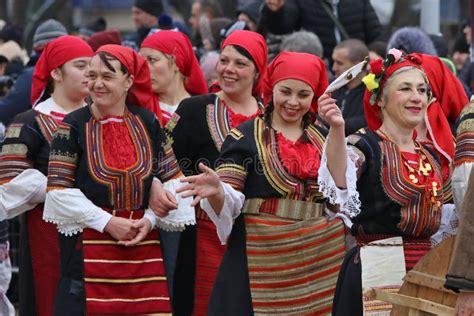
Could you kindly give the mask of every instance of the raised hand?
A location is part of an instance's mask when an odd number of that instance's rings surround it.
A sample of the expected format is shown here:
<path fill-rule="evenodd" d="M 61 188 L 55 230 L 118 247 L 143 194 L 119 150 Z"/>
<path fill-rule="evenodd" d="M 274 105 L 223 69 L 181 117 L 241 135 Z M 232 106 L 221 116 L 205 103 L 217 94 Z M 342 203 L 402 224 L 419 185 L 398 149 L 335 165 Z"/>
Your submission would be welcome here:
<path fill-rule="evenodd" d="M 169 191 L 163 188 L 161 183 L 158 181 L 153 181 L 152 186 L 150 192 L 149 202 L 149 206 L 156 215 L 160 217 L 164 217 L 168 215 L 171 210 L 177 210 L 178 204 L 173 194 Z"/>
<path fill-rule="evenodd" d="M 325 121 L 332 127 L 339 127 L 344 126 L 344 121 L 341 110 L 339 108 L 336 103 L 336 100 L 332 98 L 327 94 L 323 94 L 318 100 L 318 112 L 321 118 Z"/>
<path fill-rule="evenodd" d="M 274 12 L 279 10 L 285 4 L 285 0 L 266 0 L 266 4 L 269 10 Z"/>
<path fill-rule="evenodd" d="M 126 241 L 131 240 L 137 236 L 138 230 L 134 225 L 135 221 L 115 216 L 113 216 L 109 221 L 105 227 L 104 230 L 108 233 L 115 239 L 118 241 Z"/>
<path fill-rule="evenodd" d="M 181 197 L 185 198 L 190 196 L 194 196 L 194 201 L 193 199 L 192 206 L 197 205 L 201 199 L 209 198 L 213 199 L 217 198 L 218 199 L 223 198 L 224 194 L 222 186 L 219 177 L 215 171 L 201 163 L 197 166 L 202 173 L 198 175 L 186 177 L 180 180 L 181 182 L 188 183 L 175 191 L 178 193 L 183 193 Z M 210 201 L 212 206 L 213 203 Z"/>
<path fill-rule="evenodd" d="M 133 223 L 133 227 L 137 229 L 137 233 L 133 239 L 126 241 L 119 241 L 119 244 L 127 247 L 134 246 L 141 242 L 148 234 L 151 230 L 151 224 L 149 220 L 145 218 L 143 218 Z"/>

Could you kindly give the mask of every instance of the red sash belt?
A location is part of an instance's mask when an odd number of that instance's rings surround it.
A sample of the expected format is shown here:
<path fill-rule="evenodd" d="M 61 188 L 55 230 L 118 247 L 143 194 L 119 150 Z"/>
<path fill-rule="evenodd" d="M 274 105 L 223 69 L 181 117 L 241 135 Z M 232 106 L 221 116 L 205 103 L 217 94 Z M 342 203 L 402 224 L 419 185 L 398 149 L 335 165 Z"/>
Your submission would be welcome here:
<path fill-rule="evenodd" d="M 153 229 L 143 241 L 134 247 L 126 247 L 118 245 L 116 240 L 107 233 L 101 233 L 91 229 L 84 229 L 83 234 L 84 271 L 87 312 L 89 314 L 140 314 L 163 313 L 171 313 L 171 308 L 158 231 Z M 113 212 L 115 216 L 134 219 L 143 218 L 144 210 L 130 212 L 126 211 Z"/>
<path fill-rule="evenodd" d="M 402 236 L 405 259 L 406 269 L 407 272 L 414 268 L 414 267 L 423 256 L 428 253 L 431 249 L 431 243 L 429 237 L 416 237 Z M 358 245 L 362 246 L 374 241 L 393 237 L 397 237 L 394 235 L 372 234 L 374 235 L 357 235 L 356 238 Z"/>

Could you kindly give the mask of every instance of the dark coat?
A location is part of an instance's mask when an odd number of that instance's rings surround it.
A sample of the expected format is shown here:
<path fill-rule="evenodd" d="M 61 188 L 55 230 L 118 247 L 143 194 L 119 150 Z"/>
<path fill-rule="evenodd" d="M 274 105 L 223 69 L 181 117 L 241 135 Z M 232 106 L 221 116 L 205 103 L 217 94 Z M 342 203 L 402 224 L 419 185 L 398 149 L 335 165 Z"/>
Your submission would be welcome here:
<path fill-rule="evenodd" d="M 285 4 L 279 11 L 275 12 L 270 11 L 265 5 L 263 8 L 258 30 L 263 33 L 283 34 L 287 34 L 297 30 L 304 29 L 315 33 L 320 39 L 324 48 L 324 56 L 330 60 L 333 49 L 337 43 L 335 35 L 335 25 L 322 6 L 321 1 L 325 1 L 331 6 L 330 1 L 324 0 L 286 0 Z M 361 40 L 367 44 L 372 42 L 380 36 L 382 32 L 382 28 L 375 12 L 369 0 L 340 0 L 337 6 L 337 14 L 339 19 L 351 38 L 356 38 Z"/>
<path fill-rule="evenodd" d="M 336 91 L 331 96 L 336 99 L 337 104 L 341 107 L 343 117 L 345 121 L 345 132 L 346 136 L 353 134 L 361 128 L 367 127 L 367 123 L 365 117 L 364 111 L 363 100 L 365 91 L 365 87 L 362 83 L 354 88 L 350 90 L 344 87 Z"/>

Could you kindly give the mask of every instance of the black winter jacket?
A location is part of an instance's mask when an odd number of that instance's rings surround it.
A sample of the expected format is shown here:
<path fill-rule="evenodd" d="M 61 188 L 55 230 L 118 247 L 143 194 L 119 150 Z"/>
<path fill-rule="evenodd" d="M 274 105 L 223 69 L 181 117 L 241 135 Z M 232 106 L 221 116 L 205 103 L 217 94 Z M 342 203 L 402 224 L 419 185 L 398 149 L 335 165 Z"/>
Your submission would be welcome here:
<path fill-rule="evenodd" d="M 281 34 L 287 34 L 297 30 L 304 29 L 315 33 L 320 39 L 323 45 L 324 51 L 324 57 L 330 60 L 333 49 L 336 45 L 335 28 L 335 24 L 323 8 L 321 2 L 326 1 L 332 8 L 331 1 L 325 0 L 286 0 L 284 5 L 278 12 L 272 12 L 264 4 L 259 25 L 259 32 L 264 34 L 269 33 L 280 35 Z M 337 7 L 337 14 L 340 21 L 351 38 L 357 38 L 368 44 L 372 42 L 382 34 L 382 28 L 374 10 L 370 3 L 370 0 L 339 0 Z"/>

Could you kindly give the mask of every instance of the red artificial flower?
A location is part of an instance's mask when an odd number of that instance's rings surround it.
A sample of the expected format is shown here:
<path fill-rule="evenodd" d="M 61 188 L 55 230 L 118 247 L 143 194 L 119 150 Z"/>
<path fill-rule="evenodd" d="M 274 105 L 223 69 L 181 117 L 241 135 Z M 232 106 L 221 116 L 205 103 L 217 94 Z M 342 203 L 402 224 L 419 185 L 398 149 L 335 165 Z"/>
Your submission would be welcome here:
<path fill-rule="evenodd" d="M 378 60 L 371 61 L 370 64 L 371 73 L 372 73 L 376 76 L 381 74 L 383 70 L 383 60 L 381 59 L 376 59 Z"/>

